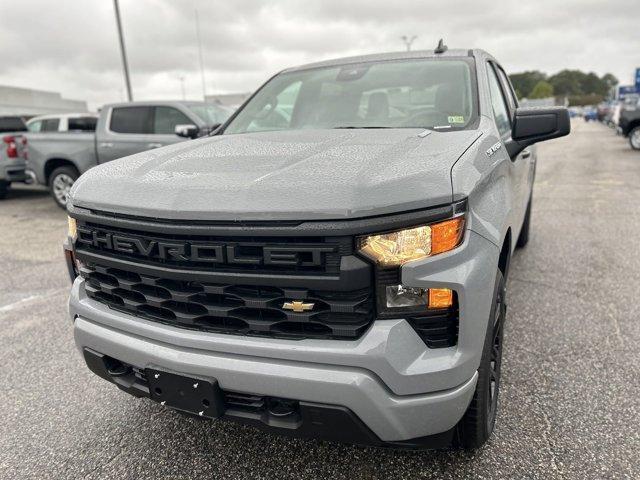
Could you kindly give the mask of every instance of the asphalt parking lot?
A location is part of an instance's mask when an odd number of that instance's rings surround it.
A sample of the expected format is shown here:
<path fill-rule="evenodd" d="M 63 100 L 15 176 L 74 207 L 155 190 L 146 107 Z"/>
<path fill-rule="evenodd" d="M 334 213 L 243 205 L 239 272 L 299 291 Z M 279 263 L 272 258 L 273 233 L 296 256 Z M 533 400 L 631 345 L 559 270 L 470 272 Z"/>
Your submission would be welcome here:
<path fill-rule="evenodd" d="M 540 145 L 533 211 L 532 237 L 527 248 L 514 256 L 510 275 L 501 403 L 497 428 L 490 443 L 478 452 L 402 452 L 277 437 L 235 424 L 185 418 L 147 400 L 135 400 L 89 372 L 75 349 L 66 305 L 69 284 L 60 246 L 66 231 L 66 215 L 55 206 L 45 190 L 18 186 L 0 206 L 0 295 L 0 478 L 266 478 L 394 479 L 399 478 L 640 478 L 640 467 L 640 285 L 640 152 L 631 151 L 627 142 L 602 125 L 577 121 L 570 136 Z"/>

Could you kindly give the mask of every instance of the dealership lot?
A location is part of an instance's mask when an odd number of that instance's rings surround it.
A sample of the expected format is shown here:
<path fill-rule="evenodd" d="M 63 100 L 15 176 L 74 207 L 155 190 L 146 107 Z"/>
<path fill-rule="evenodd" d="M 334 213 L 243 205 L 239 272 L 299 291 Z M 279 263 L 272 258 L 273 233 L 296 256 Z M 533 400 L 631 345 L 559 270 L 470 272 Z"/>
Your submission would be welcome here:
<path fill-rule="evenodd" d="M 514 256 L 510 275 L 501 407 L 497 428 L 487 447 L 473 454 L 462 452 L 399 452 L 269 436 L 251 428 L 223 422 L 213 423 L 186 418 L 147 400 L 135 400 L 87 371 L 75 349 L 65 307 L 69 284 L 60 246 L 66 231 L 66 217 L 44 190 L 19 186 L 0 206 L 0 318 L 1 326 L 0 421 L 0 478 L 188 478 L 194 476 L 218 478 L 536 478 L 637 478 L 640 474 L 640 350 L 640 306 L 637 300 L 640 293 L 640 153 L 630 150 L 627 142 L 602 125 L 575 121 L 571 136 L 540 145 L 533 211 L 532 237 L 527 248 Z"/>

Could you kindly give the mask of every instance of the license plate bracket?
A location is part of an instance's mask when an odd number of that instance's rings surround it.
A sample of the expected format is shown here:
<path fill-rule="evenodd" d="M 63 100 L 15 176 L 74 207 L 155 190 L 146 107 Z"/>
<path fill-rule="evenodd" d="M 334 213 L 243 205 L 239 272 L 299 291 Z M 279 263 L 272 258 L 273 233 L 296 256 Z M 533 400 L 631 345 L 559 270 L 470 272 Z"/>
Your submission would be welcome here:
<path fill-rule="evenodd" d="M 219 418 L 224 412 L 224 402 L 221 390 L 216 379 L 206 379 L 190 377 L 165 371 L 148 368 L 145 371 L 149 387 L 150 398 L 163 405 L 196 415 L 208 418 Z"/>

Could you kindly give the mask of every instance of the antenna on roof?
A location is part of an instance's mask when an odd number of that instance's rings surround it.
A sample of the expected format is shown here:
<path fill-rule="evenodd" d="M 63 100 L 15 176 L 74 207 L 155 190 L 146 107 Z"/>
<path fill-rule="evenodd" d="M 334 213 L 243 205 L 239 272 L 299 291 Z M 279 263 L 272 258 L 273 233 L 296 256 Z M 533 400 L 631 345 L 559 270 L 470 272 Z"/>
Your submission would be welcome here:
<path fill-rule="evenodd" d="M 437 46 L 434 51 L 435 54 L 440 54 L 445 52 L 449 49 L 448 48 L 443 42 L 443 39 L 440 39 Z"/>

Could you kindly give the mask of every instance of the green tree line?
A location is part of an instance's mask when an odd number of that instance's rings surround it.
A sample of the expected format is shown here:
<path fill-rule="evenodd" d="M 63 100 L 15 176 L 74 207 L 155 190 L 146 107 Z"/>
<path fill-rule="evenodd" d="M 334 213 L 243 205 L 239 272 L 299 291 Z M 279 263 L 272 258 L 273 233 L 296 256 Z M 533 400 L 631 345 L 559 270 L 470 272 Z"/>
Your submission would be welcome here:
<path fill-rule="evenodd" d="M 593 72 L 586 73 L 579 70 L 563 70 L 549 77 L 546 73 L 535 70 L 509 75 L 518 98 L 545 98 L 553 96 L 569 97 L 569 105 L 582 105 L 598 103 L 608 96 L 612 87 L 618 85 L 618 80 L 614 75 L 607 73 L 601 77 Z"/>

